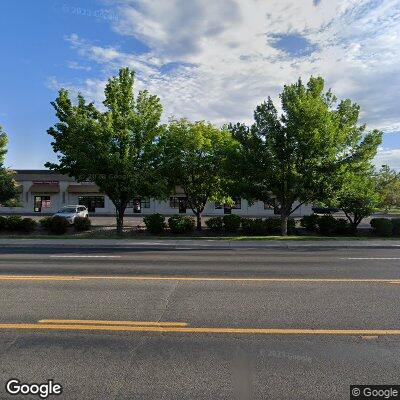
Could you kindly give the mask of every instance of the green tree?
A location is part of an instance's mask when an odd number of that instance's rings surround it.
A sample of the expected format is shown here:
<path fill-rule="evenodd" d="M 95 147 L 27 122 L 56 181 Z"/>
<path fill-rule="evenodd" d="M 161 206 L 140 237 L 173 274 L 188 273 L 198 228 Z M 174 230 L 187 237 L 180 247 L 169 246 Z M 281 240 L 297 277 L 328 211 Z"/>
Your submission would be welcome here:
<path fill-rule="evenodd" d="M 256 108 L 254 115 L 255 122 L 249 127 L 243 124 L 230 125 L 229 128 L 241 145 L 240 150 L 232 159 L 232 165 L 239 179 L 236 186 L 249 199 L 261 200 L 267 203 L 275 202 L 280 211 L 282 223 L 282 235 L 287 235 L 287 219 L 301 204 L 327 200 L 340 188 L 344 181 L 345 172 L 372 159 L 381 140 L 381 134 L 377 129 L 367 133 L 365 125 L 358 125 L 360 107 L 347 99 L 338 103 L 331 91 L 324 92 L 324 80 L 320 77 L 311 77 L 306 86 L 301 80 L 294 84 L 285 86 L 280 95 L 282 114 L 278 116 L 278 112 L 270 98 Z"/>
<path fill-rule="evenodd" d="M 391 208 L 400 207 L 400 173 L 399 173 L 392 169 L 387 165 L 383 165 L 379 171 L 375 175 L 377 189 L 380 195 L 381 201 L 379 206 L 387 213 L 389 212 Z"/>
<path fill-rule="evenodd" d="M 7 150 L 8 139 L 6 134 L 0 125 L 0 204 L 5 205 L 13 205 L 16 201 L 17 193 L 17 187 L 16 183 L 14 179 L 14 172 L 8 169 L 4 165 L 5 157 Z"/>
<path fill-rule="evenodd" d="M 160 145 L 162 156 L 162 169 L 168 181 L 170 189 L 180 186 L 187 198 L 188 205 L 195 215 L 197 222 L 197 229 L 201 231 L 201 216 L 206 204 L 209 199 L 216 201 L 223 201 L 227 199 L 225 189 L 229 178 L 225 172 L 225 166 L 227 157 L 236 145 L 229 131 L 216 128 L 212 124 L 202 121 L 193 123 L 184 118 L 179 120 L 171 120 L 166 131 L 160 141 Z"/>
<path fill-rule="evenodd" d="M 115 206 L 116 212 L 117 232 L 122 234 L 124 214 L 128 203 L 132 198 L 144 196 L 154 196 L 161 190 L 159 184 L 160 180 L 155 165 L 157 147 L 156 143 L 161 132 L 160 119 L 162 112 L 162 106 L 158 97 L 150 94 L 146 91 L 140 91 L 136 99 L 133 92 L 134 84 L 134 72 L 124 67 L 117 77 L 110 78 L 105 88 L 104 112 L 97 110 L 93 103 L 87 104 L 82 96 L 78 96 L 77 104 L 73 105 L 66 90 L 62 89 L 53 105 L 59 122 L 47 131 L 53 138 L 52 146 L 58 157 L 58 163 L 45 163 L 48 168 L 73 176 L 79 181 L 89 180 L 95 182 L 101 191 L 109 197 Z"/>
<path fill-rule="evenodd" d="M 367 217 L 375 211 L 380 201 L 380 197 L 377 191 L 376 184 L 372 174 L 370 171 L 365 171 L 360 174 L 360 171 L 354 172 L 354 171 L 347 174 L 343 185 L 338 193 L 336 203 L 335 205 L 344 212 L 351 225 L 354 232 L 357 230 L 357 227 L 363 218 Z"/>

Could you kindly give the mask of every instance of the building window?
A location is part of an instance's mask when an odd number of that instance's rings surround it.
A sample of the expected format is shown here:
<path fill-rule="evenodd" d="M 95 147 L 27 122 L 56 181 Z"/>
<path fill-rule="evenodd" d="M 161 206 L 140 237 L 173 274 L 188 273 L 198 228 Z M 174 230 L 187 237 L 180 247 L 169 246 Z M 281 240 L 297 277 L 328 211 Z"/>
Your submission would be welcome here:
<path fill-rule="evenodd" d="M 183 213 L 182 214 L 186 213 L 187 207 L 187 198 L 185 197 L 170 197 L 170 208 L 179 209 L 179 213 Z"/>
<path fill-rule="evenodd" d="M 40 212 L 43 210 L 41 209 L 46 209 L 51 208 L 51 197 L 49 196 L 34 196 L 34 212 Z"/>
<path fill-rule="evenodd" d="M 142 208 L 150 208 L 150 199 L 148 198 L 135 198 L 131 200 L 130 200 L 127 205 L 127 208 L 132 208 L 134 213 L 141 213 Z"/>
<path fill-rule="evenodd" d="M 179 198 L 177 197 L 170 197 L 170 201 L 169 204 L 170 208 L 179 208 Z"/>
<path fill-rule="evenodd" d="M 266 203 L 265 201 L 264 204 L 264 209 L 267 210 L 273 210 L 274 212 L 274 214 L 279 215 L 280 213 L 279 205 L 278 204 L 275 198 L 272 198 L 270 202 Z"/>
<path fill-rule="evenodd" d="M 105 203 L 104 200 L 104 196 L 79 196 L 78 199 L 78 204 L 86 206 L 89 212 L 95 212 L 96 208 L 104 208 Z"/>
<path fill-rule="evenodd" d="M 235 202 L 234 203 L 231 208 L 234 209 L 241 209 L 241 198 L 239 197 L 234 197 L 231 199 Z"/>
<path fill-rule="evenodd" d="M 273 210 L 275 207 L 275 199 L 272 199 L 271 202 L 264 202 L 264 210 Z"/>
<path fill-rule="evenodd" d="M 141 207 L 144 208 L 150 208 L 150 198 L 146 197 L 148 198 L 142 198 L 141 201 Z"/>
<path fill-rule="evenodd" d="M 215 209 L 222 209 L 222 205 L 218 203 L 215 203 Z"/>

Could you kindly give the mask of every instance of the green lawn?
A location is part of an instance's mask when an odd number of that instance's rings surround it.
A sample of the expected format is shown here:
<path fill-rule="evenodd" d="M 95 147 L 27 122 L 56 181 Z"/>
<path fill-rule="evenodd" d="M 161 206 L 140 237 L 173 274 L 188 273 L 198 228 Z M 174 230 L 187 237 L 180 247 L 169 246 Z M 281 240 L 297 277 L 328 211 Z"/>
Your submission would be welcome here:
<path fill-rule="evenodd" d="M 21 235 L 17 234 L 11 235 L 0 235 L 0 239 L 68 239 L 108 239 L 131 240 L 210 240 L 233 241 L 247 241 L 245 240 L 268 241 L 274 240 L 283 241 L 307 241 L 346 240 L 354 241 L 379 239 L 392 240 L 399 240 L 400 238 L 392 237 L 358 236 L 319 236 L 315 235 L 305 236 L 289 236 L 285 237 L 279 236 L 249 236 L 245 235 L 229 236 L 204 236 L 196 235 L 190 236 L 168 235 L 158 236 L 138 234 L 140 235 L 125 234 L 119 237 L 115 232 L 107 234 L 98 234 L 94 235 L 90 233 L 85 233 L 77 235 L 72 234 L 56 235 Z"/>

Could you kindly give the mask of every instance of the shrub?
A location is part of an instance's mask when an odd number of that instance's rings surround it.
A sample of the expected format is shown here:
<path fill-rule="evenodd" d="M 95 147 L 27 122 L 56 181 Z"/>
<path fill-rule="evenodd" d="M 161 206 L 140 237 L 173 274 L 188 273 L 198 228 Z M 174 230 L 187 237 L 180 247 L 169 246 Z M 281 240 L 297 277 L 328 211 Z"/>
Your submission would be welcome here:
<path fill-rule="evenodd" d="M 170 217 L 168 220 L 168 224 L 170 229 L 172 233 L 184 233 L 191 232 L 193 231 L 195 226 L 195 222 L 193 218 L 186 216 L 178 215 L 177 215 Z"/>
<path fill-rule="evenodd" d="M 22 220 L 21 216 L 15 215 L 10 216 L 6 217 L 5 226 L 5 230 L 10 231 L 18 231 Z"/>
<path fill-rule="evenodd" d="M 6 228 L 6 226 L 7 218 L 6 217 L 0 216 L 0 231 L 3 230 L 7 229 Z"/>
<path fill-rule="evenodd" d="M 280 234 L 281 232 L 281 222 L 280 218 L 267 218 L 265 221 L 267 234 Z"/>
<path fill-rule="evenodd" d="M 240 216 L 232 214 L 228 214 L 223 217 L 223 222 L 225 232 L 236 233 L 240 228 L 242 218 Z"/>
<path fill-rule="evenodd" d="M 303 216 L 300 221 L 300 223 L 301 227 L 305 228 L 307 231 L 314 232 L 317 230 L 318 224 L 319 216 L 315 214 L 310 215 L 304 216 Z"/>
<path fill-rule="evenodd" d="M 398 218 L 396 218 L 391 220 L 392 222 L 392 234 L 395 236 L 400 236 L 400 219 Z"/>
<path fill-rule="evenodd" d="M 39 222 L 42 228 L 48 231 L 50 231 L 50 228 L 52 217 L 43 217 Z"/>
<path fill-rule="evenodd" d="M 143 221 L 148 231 L 153 234 L 157 234 L 161 233 L 165 230 L 166 226 L 165 221 L 165 217 L 162 215 L 158 213 L 150 215 L 143 217 Z"/>
<path fill-rule="evenodd" d="M 334 217 L 330 215 L 323 215 L 325 216 L 321 216 L 318 220 L 318 224 L 319 232 L 323 235 L 331 235 L 335 233 L 336 229 L 336 221 Z"/>
<path fill-rule="evenodd" d="M 288 224 L 287 228 L 288 234 L 294 234 L 296 231 L 296 222 L 294 218 L 290 218 L 289 220 L 288 218 Z"/>
<path fill-rule="evenodd" d="M 346 219 L 340 218 L 341 219 L 336 219 L 335 224 L 336 222 L 335 233 L 341 235 L 347 234 L 352 232 L 352 228 L 351 226 Z"/>
<path fill-rule="evenodd" d="M 37 222 L 35 221 L 31 218 L 23 218 L 23 220 L 22 218 L 18 224 L 17 229 L 17 230 L 21 232 L 27 233 L 31 233 L 35 230 L 37 226 Z"/>
<path fill-rule="evenodd" d="M 81 217 L 76 217 L 74 221 L 74 227 L 75 231 L 81 232 L 83 231 L 87 231 L 91 229 L 91 222 L 89 218 Z"/>
<path fill-rule="evenodd" d="M 265 220 L 261 219 L 262 218 L 256 219 L 243 218 L 242 221 L 242 228 L 243 230 L 246 234 L 263 235 L 267 234 L 267 226 Z"/>
<path fill-rule="evenodd" d="M 221 217 L 212 217 L 205 221 L 206 225 L 210 231 L 215 232 L 221 232 L 223 229 L 223 218 Z"/>
<path fill-rule="evenodd" d="M 380 236 L 391 236 L 393 227 L 392 221 L 390 219 L 382 218 L 373 218 L 370 223 L 371 227 L 374 229 L 374 233 L 375 233 Z"/>
<path fill-rule="evenodd" d="M 55 216 L 51 218 L 51 220 L 49 226 L 50 233 L 58 235 L 64 234 L 67 232 L 68 228 L 70 225 L 68 221 L 65 218 L 57 216 Z"/>

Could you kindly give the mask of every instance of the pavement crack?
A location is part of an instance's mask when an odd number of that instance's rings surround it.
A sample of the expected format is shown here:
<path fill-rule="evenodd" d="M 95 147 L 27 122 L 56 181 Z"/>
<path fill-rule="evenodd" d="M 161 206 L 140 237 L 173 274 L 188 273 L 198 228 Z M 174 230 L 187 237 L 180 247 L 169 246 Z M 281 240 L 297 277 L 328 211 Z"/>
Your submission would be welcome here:
<path fill-rule="evenodd" d="M 157 321 L 157 322 L 161 322 L 165 315 L 169 304 L 171 299 L 175 293 L 177 288 L 180 284 L 180 283 L 178 280 L 173 286 L 164 301 L 165 302 L 163 311 L 162 311 L 161 315 Z"/>

